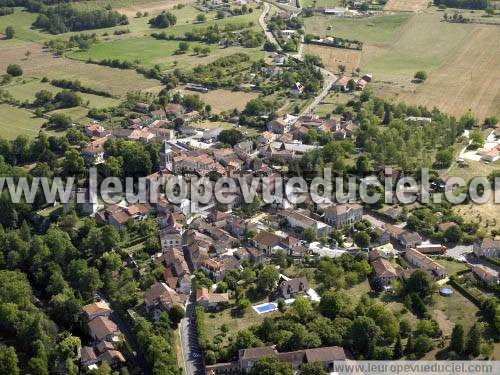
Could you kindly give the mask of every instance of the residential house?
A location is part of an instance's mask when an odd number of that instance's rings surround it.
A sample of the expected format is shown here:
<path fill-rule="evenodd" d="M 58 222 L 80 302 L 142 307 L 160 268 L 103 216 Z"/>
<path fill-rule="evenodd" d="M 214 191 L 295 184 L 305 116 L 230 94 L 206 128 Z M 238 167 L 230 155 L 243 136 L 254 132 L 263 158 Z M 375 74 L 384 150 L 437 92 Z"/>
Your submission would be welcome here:
<path fill-rule="evenodd" d="M 398 278 L 398 274 L 392 264 L 386 259 L 382 257 L 378 257 L 378 258 L 372 261 L 371 260 L 371 264 L 373 269 L 373 275 L 374 281 L 383 287 L 388 287 L 392 281 Z M 376 250 L 369 252 L 372 253 L 376 251 Z"/>
<path fill-rule="evenodd" d="M 94 303 L 85 305 L 82 309 L 86 320 L 89 321 L 93 320 L 95 318 L 100 316 L 105 317 L 109 317 L 112 311 L 108 304 L 104 301 L 100 301 Z"/>
<path fill-rule="evenodd" d="M 87 136 L 91 138 L 100 138 L 105 137 L 110 134 L 110 131 L 106 130 L 103 126 L 96 122 L 91 123 L 85 126 L 84 131 Z"/>
<path fill-rule="evenodd" d="M 498 283 L 499 281 L 499 273 L 493 269 L 480 264 L 479 265 L 475 265 L 473 268 L 473 273 L 482 281 L 487 284 L 494 283 Z"/>
<path fill-rule="evenodd" d="M 260 359 L 266 357 L 277 359 L 280 362 L 285 363 L 291 366 L 296 373 L 303 364 L 316 362 L 321 364 L 328 372 L 333 371 L 334 363 L 338 361 L 344 362 L 348 359 L 348 355 L 345 350 L 341 347 L 334 346 L 300 350 L 292 352 L 279 353 L 274 346 L 269 346 L 265 347 L 258 347 L 238 350 L 238 360 L 228 363 L 222 363 L 206 366 L 206 371 L 207 375 L 229 374 L 239 373 L 237 374 L 249 374 L 254 364 Z"/>
<path fill-rule="evenodd" d="M 180 246 L 182 243 L 182 235 L 184 231 L 181 224 L 176 223 L 172 226 L 169 226 L 165 228 L 160 230 L 160 239 L 162 250 L 165 250 L 172 246 Z"/>
<path fill-rule="evenodd" d="M 384 227 L 389 233 L 392 241 L 396 242 L 399 246 L 403 248 L 403 249 L 414 248 L 422 244 L 422 239 L 420 235 L 416 232 L 411 232 L 397 226 L 389 224 L 385 224 Z"/>
<path fill-rule="evenodd" d="M 343 76 L 339 78 L 334 82 L 333 87 L 335 89 L 340 90 L 344 92 L 348 92 L 349 91 L 349 87 L 348 84 L 351 78 L 350 78 L 346 76 Z"/>
<path fill-rule="evenodd" d="M 297 82 L 290 88 L 289 93 L 292 95 L 299 95 L 303 93 L 304 89 L 304 85 L 299 82 Z"/>
<path fill-rule="evenodd" d="M 165 107 L 165 111 L 166 113 L 174 116 L 174 117 L 178 117 L 182 116 L 185 112 L 185 108 L 180 104 L 174 103 L 168 103 Z"/>
<path fill-rule="evenodd" d="M 305 210 L 293 209 L 289 209 L 287 210 L 283 210 L 279 212 L 279 215 L 286 219 L 289 225 L 293 228 L 299 228 L 303 231 L 310 229 L 314 231 L 316 237 L 326 236 L 330 234 L 332 230 L 331 226 L 319 221 L 312 218 L 313 217 L 308 216 L 309 212 Z"/>
<path fill-rule="evenodd" d="M 285 299 L 289 299 L 294 298 L 298 296 L 305 296 L 307 292 L 308 288 L 308 283 L 306 277 L 300 277 L 298 278 L 294 278 L 286 280 L 282 278 L 279 282 L 278 287 L 278 292 L 279 296 Z"/>
<path fill-rule="evenodd" d="M 88 165 L 94 165 L 99 164 L 104 162 L 104 153 L 105 155 L 104 146 L 105 142 L 109 139 L 109 136 L 105 136 L 100 138 L 94 139 L 90 142 L 82 149 L 81 153 L 84 160 Z"/>
<path fill-rule="evenodd" d="M 481 243 L 475 243 L 473 247 L 473 251 L 476 256 L 483 257 L 481 256 L 488 257 L 493 257 L 497 258 L 500 257 L 500 240 L 489 237 L 485 237 Z"/>
<path fill-rule="evenodd" d="M 267 124 L 267 127 L 268 131 L 277 134 L 283 134 L 289 131 L 290 129 L 290 123 L 284 118 L 278 118 L 271 121 Z"/>
<path fill-rule="evenodd" d="M 196 301 L 197 305 L 204 307 L 206 309 L 215 309 L 227 305 L 229 302 L 229 293 L 211 293 L 208 289 L 203 287 L 203 288 L 196 290 Z"/>
<path fill-rule="evenodd" d="M 325 8 L 324 10 L 324 14 L 328 15 L 332 15 L 340 17 L 343 17 L 348 9 L 349 8 L 340 7 L 336 7 L 334 8 Z"/>
<path fill-rule="evenodd" d="M 414 266 L 419 268 L 427 272 L 433 276 L 437 278 L 444 278 L 447 274 L 446 268 L 431 258 L 421 253 L 415 249 L 410 248 L 406 250 L 404 257 L 407 261 Z"/>
<path fill-rule="evenodd" d="M 157 309 L 163 311 L 168 311 L 172 306 L 176 305 L 184 307 L 184 298 L 180 295 L 173 289 L 166 284 L 162 282 L 158 282 L 154 284 L 146 291 L 144 296 L 146 307 L 149 310 Z"/>
<path fill-rule="evenodd" d="M 112 321 L 106 316 L 98 316 L 88 322 L 89 333 L 93 340 L 99 342 L 104 340 L 109 341 L 117 341 L 118 337 L 121 333 L 116 324 Z"/>
<path fill-rule="evenodd" d="M 80 349 L 80 361 L 81 365 L 88 367 L 97 364 L 101 362 L 106 362 L 112 367 L 114 367 L 126 362 L 126 361 L 123 355 L 120 351 L 116 349 L 112 342 L 107 341 L 103 341 L 93 347 L 89 346 L 85 346 Z"/>
<path fill-rule="evenodd" d="M 200 268 L 203 272 L 206 275 L 213 278 L 217 281 L 219 281 L 223 279 L 225 274 L 225 270 L 223 266 L 217 261 L 211 258 L 207 258 L 200 262 Z"/>
<path fill-rule="evenodd" d="M 273 233 L 265 231 L 261 231 L 255 235 L 252 240 L 255 247 L 269 255 L 273 254 L 275 248 L 279 246 L 281 242 L 281 237 Z"/>
<path fill-rule="evenodd" d="M 344 225 L 351 224 L 362 219 L 363 211 L 363 207 L 358 204 L 349 204 L 344 204 L 332 205 L 325 209 L 324 220 L 326 223 L 334 227 L 338 228 Z"/>
<path fill-rule="evenodd" d="M 356 90 L 361 90 L 361 91 L 365 89 L 365 88 L 368 83 L 367 81 L 366 81 L 362 78 L 361 78 L 356 81 Z"/>

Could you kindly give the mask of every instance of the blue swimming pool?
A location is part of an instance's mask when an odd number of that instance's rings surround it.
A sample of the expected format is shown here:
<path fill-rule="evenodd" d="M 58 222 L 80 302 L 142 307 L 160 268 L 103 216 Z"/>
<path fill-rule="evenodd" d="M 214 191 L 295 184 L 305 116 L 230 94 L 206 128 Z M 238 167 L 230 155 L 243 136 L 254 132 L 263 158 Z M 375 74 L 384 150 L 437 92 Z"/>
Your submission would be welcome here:
<path fill-rule="evenodd" d="M 277 305 L 274 303 L 268 303 L 264 305 L 256 306 L 255 309 L 260 313 L 264 313 L 273 311 L 277 309 Z"/>

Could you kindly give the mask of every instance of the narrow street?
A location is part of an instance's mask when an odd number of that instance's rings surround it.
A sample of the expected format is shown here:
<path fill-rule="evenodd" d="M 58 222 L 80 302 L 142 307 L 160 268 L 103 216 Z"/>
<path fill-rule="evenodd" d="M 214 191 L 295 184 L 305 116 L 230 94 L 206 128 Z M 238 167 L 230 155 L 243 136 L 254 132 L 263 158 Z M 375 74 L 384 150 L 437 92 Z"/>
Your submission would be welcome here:
<path fill-rule="evenodd" d="M 179 330 L 180 334 L 181 346 L 183 354 L 185 371 L 186 375 L 204 375 L 204 366 L 202 352 L 199 346 L 195 320 L 195 294 L 191 292 L 186 309 L 186 317 L 181 320 Z"/>

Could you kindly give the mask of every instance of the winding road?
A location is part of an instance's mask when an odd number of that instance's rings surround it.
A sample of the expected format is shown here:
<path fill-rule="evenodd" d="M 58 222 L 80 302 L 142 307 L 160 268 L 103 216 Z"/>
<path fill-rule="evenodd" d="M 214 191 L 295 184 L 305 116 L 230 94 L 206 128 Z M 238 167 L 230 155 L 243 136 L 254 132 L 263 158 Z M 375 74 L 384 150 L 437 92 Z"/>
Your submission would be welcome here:
<path fill-rule="evenodd" d="M 321 72 L 325 77 L 323 89 L 305 109 L 301 111 L 300 116 L 311 113 L 322 101 L 328 94 L 337 78 L 333 73 L 323 68 L 319 68 Z M 263 2 L 263 11 L 259 18 L 259 22 L 268 40 L 278 46 L 278 51 L 282 51 L 281 47 L 274 36 L 269 29 L 266 21 L 266 17 L 270 10 L 270 6 L 268 2 Z M 303 41 L 299 44 L 298 53 L 296 54 L 283 53 L 287 56 L 294 58 L 302 61 L 302 53 L 304 44 Z M 299 8 L 298 11 L 292 13 L 292 17 L 296 16 L 301 12 Z"/>

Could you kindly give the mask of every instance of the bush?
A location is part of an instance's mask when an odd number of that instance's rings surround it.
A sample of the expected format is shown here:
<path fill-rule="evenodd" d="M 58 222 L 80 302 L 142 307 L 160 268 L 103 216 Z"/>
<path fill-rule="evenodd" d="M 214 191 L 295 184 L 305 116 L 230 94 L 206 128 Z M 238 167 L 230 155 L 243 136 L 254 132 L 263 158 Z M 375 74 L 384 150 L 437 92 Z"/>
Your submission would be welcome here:
<path fill-rule="evenodd" d="M 15 31 L 13 27 L 11 26 L 7 26 L 5 30 L 5 37 L 6 39 L 10 39 L 14 38 L 15 34 Z"/>
<path fill-rule="evenodd" d="M 23 70 L 22 69 L 19 65 L 15 64 L 9 64 L 7 68 L 7 74 L 11 74 L 10 75 L 15 77 L 20 76 L 23 74 Z"/>
<path fill-rule="evenodd" d="M 423 82 L 424 81 L 427 79 L 427 73 L 424 71 L 417 71 L 414 76 L 415 79 Z"/>

